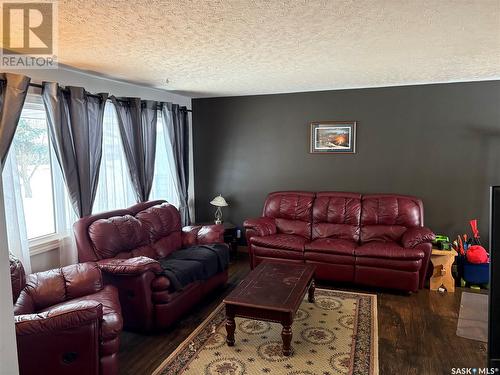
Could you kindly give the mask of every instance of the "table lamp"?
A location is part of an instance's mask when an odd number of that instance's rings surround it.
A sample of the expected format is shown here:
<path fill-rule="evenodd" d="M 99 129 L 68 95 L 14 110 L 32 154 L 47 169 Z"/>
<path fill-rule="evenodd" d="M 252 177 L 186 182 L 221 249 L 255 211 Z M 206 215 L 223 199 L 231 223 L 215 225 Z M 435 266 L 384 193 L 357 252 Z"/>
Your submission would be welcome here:
<path fill-rule="evenodd" d="M 216 211 L 215 212 L 215 224 L 222 224 L 223 220 L 221 219 L 223 218 L 222 213 L 222 208 L 220 207 L 224 207 L 228 206 L 228 204 L 224 198 L 219 194 L 209 203 L 217 207 Z"/>

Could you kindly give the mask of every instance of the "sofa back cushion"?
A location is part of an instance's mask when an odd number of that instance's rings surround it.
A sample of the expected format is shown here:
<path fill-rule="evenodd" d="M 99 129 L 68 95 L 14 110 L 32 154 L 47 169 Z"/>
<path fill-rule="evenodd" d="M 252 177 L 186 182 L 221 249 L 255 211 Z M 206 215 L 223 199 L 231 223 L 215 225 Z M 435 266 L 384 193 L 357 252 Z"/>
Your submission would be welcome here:
<path fill-rule="evenodd" d="M 94 260 L 113 258 L 119 258 L 123 259 L 141 256 L 157 259 L 164 257 L 181 247 L 181 229 L 180 214 L 174 206 L 163 201 L 142 202 L 129 208 L 117 216 L 108 216 L 104 213 L 96 215 L 96 220 L 92 221 L 92 216 L 80 220 L 75 225 L 75 231 L 80 259 L 82 253 L 86 256 L 83 260 L 88 260 L 88 254 L 96 254 Z M 91 247 L 92 251 L 87 248 Z"/>
<path fill-rule="evenodd" d="M 64 302 L 66 299 L 66 288 L 64 279 L 61 273 L 61 269 L 53 269 L 28 275 L 26 279 L 26 286 L 22 291 L 15 305 L 20 305 L 24 307 L 27 305 L 32 305 L 33 312 L 35 312 L 56 304 Z"/>
<path fill-rule="evenodd" d="M 174 251 L 181 247 L 181 223 L 179 211 L 173 205 L 166 203 L 159 205 L 153 206 L 137 213 L 136 218 L 146 226 L 149 232 L 150 238 L 150 246 L 155 252 L 154 259 L 162 258 L 167 256 Z"/>
<path fill-rule="evenodd" d="M 318 192 L 313 207 L 312 239 L 326 238 L 330 237 L 335 238 L 355 241 L 359 241 L 360 231 L 361 203 L 361 195 L 356 193 L 328 192 Z"/>
<path fill-rule="evenodd" d="M 399 241 L 406 230 L 411 227 L 423 226 L 423 205 L 421 200 L 415 197 L 396 195 L 365 195 L 362 197 L 361 218 L 361 229 L 360 238 L 362 243 L 373 241 Z"/>
<path fill-rule="evenodd" d="M 100 219 L 92 223 L 88 229 L 89 236 L 100 259 L 112 258 L 122 252 L 130 252 L 138 248 L 144 247 L 149 244 L 149 232 L 147 227 L 138 219 L 131 215 L 110 217 L 106 219 Z"/>
<path fill-rule="evenodd" d="M 289 192 L 276 192 L 269 194 L 264 205 L 263 216 L 275 218 L 277 230 L 278 233 L 293 234 L 301 236 L 310 239 L 311 234 L 312 209 L 315 193 L 296 191 Z"/>
<path fill-rule="evenodd" d="M 61 268 L 60 271 L 65 283 L 65 298 L 66 300 L 80 297 L 96 293 L 103 288 L 103 284 L 101 272 L 97 264 L 92 262 L 85 263 L 74 264 Z"/>

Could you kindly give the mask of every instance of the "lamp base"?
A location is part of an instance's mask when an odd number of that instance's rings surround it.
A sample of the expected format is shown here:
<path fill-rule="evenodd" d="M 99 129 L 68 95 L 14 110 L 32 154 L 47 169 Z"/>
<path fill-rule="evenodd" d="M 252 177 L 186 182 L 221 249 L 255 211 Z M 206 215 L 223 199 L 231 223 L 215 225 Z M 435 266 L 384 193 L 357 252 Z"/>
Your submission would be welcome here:
<path fill-rule="evenodd" d="M 222 224 L 222 211 L 221 207 L 217 207 L 215 214 L 215 224 Z"/>

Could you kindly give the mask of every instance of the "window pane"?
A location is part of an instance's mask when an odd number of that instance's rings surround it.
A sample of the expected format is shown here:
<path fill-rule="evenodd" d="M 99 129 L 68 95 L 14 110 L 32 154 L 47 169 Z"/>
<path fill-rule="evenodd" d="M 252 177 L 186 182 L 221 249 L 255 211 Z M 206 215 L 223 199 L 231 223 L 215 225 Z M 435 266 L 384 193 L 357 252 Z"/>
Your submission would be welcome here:
<path fill-rule="evenodd" d="M 20 184 L 28 238 L 30 239 L 54 233 L 55 231 L 53 201 L 52 174 L 51 170 L 48 133 L 45 110 L 39 96 L 28 95 L 14 138 L 11 151 L 15 152 L 17 163 L 17 170 Z"/>
<path fill-rule="evenodd" d="M 161 111 L 158 111 L 157 133 L 156 146 L 156 154 L 154 175 L 153 184 L 150 197 L 151 200 L 162 199 L 167 201 L 178 208 L 179 206 L 179 201 L 176 186 L 172 177 L 172 172 L 174 169 L 171 164 L 173 157 L 172 152 L 170 147 L 167 148 L 167 141 L 163 129 L 163 125 L 161 117 Z"/>
<path fill-rule="evenodd" d="M 105 107 L 103 123 L 103 151 L 96 197 L 93 208 L 93 213 L 126 208 L 136 203 L 135 196 L 126 161 L 120 136 L 116 111 L 112 103 L 108 101 Z"/>

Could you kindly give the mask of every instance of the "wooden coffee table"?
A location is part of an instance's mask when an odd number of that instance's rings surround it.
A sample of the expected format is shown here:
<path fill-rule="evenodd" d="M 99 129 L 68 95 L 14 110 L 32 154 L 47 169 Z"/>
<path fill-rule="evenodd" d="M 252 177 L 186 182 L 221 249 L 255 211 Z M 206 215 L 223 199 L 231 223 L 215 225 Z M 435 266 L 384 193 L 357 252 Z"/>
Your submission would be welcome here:
<path fill-rule="evenodd" d="M 314 279 L 315 266 L 307 264 L 282 263 L 265 261 L 252 270 L 244 279 L 224 300 L 226 312 L 226 320 L 227 342 L 228 346 L 233 346 L 235 342 L 234 334 L 235 330 L 235 316 L 280 323 L 284 326 L 282 330 L 283 352 L 284 357 L 291 355 L 292 325 L 295 315 L 307 291 L 309 302 L 314 302 L 314 292 L 315 288 Z"/>

